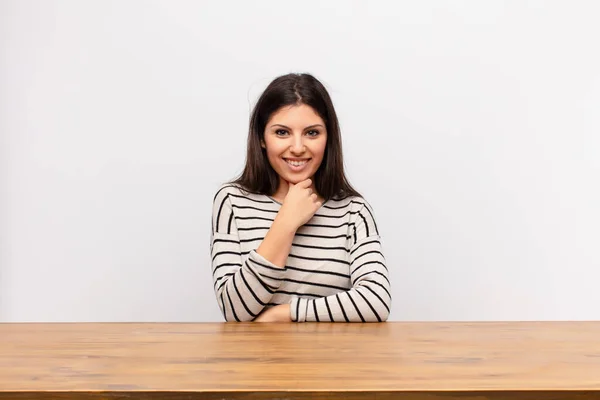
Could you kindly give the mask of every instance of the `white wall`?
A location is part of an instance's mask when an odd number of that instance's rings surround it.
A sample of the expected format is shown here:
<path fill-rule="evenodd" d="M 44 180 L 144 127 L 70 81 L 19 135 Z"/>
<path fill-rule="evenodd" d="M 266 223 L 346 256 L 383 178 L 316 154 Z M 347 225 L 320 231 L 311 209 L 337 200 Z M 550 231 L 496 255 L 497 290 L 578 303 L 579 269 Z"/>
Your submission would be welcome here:
<path fill-rule="evenodd" d="M 473 320 L 600 319 L 600 53 L 598 49 L 600 4 L 594 1 L 337 1 L 321 2 L 239 1 L 235 2 L 159 1 L 0 0 L 0 321 L 221 321 L 212 289 L 208 249 L 212 197 L 219 183 L 242 171 L 249 110 L 261 89 L 275 76 L 292 71 L 308 71 L 321 78 L 330 90 L 342 122 L 345 155 L 351 180 L 375 207 L 392 276 L 394 299 L 391 320 Z"/>

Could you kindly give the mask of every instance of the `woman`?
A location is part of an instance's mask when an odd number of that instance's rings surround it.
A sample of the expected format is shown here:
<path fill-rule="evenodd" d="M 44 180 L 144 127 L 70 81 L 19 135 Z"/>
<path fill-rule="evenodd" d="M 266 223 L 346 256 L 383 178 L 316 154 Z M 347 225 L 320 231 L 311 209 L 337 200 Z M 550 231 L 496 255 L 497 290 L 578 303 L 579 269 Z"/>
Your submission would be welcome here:
<path fill-rule="evenodd" d="M 324 86 L 310 74 L 288 74 L 275 79 L 261 95 L 251 115 L 245 168 L 237 179 L 220 187 L 214 198 L 212 218 L 211 251 L 214 287 L 219 306 L 226 321 L 289 322 L 380 322 L 387 320 L 391 305 L 390 284 L 373 211 L 369 204 L 349 184 L 344 172 L 339 125 L 332 101 Z"/>

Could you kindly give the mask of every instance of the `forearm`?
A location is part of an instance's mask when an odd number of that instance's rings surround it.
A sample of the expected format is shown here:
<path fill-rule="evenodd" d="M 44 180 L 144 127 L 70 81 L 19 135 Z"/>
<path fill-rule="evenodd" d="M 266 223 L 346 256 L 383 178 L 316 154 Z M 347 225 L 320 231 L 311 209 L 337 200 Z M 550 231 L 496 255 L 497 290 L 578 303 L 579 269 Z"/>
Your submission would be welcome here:
<path fill-rule="evenodd" d="M 291 249 L 296 230 L 292 225 L 279 215 L 278 214 L 265 237 L 257 249 L 256 252 L 270 262 L 279 267 L 284 268 Z"/>
<path fill-rule="evenodd" d="M 381 251 L 380 237 L 376 235 L 359 240 L 352 248 L 350 252 L 351 263 L 350 267 L 352 288 L 326 297 L 314 299 L 293 299 L 291 306 L 291 319 L 296 322 L 338 322 L 382 322 L 388 319 L 391 307 L 391 288 L 385 259 Z"/>
<path fill-rule="evenodd" d="M 223 275 L 223 279 L 217 280 L 215 284 L 215 290 L 219 303 L 221 309 L 226 320 L 231 321 L 252 321 L 264 308 L 268 304 L 280 283 L 282 277 L 285 272 L 280 268 L 274 268 L 257 260 L 260 256 L 252 253 L 242 267 L 238 269 L 230 275 Z"/>
<path fill-rule="evenodd" d="M 271 263 L 255 251 L 251 251 L 247 257 L 242 256 L 239 237 L 234 234 L 227 234 L 215 233 L 212 240 L 211 251 L 212 256 L 213 282 L 219 305 L 227 321 L 250 321 L 259 314 L 270 301 L 273 295 L 281 283 L 285 273 L 284 269 Z"/>
<path fill-rule="evenodd" d="M 293 300 L 291 304 L 291 317 L 294 322 L 383 322 L 387 320 L 389 316 L 391 304 L 391 299 L 388 288 L 377 284 L 367 283 L 349 290 L 325 297 L 315 299 L 299 298 Z"/>

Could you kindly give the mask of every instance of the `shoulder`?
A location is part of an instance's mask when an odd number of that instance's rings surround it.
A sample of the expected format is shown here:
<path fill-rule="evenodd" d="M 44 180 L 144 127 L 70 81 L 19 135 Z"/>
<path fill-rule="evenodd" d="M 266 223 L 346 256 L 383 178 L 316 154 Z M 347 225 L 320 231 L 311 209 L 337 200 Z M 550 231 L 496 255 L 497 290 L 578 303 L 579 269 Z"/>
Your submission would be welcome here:
<path fill-rule="evenodd" d="M 354 227 L 355 242 L 362 238 L 379 236 L 379 231 L 373 209 L 369 201 L 363 197 L 352 197 L 350 201 L 353 203 L 352 219 Z"/>
<path fill-rule="evenodd" d="M 354 222 L 362 226 L 362 224 L 372 226 L 374 231 L 377 232 L 377 224 L 374 210 L 369 201 L 364 196 L 350 196 L 334 203 L 346 204 L 346 212 L 350 217 L 350 221 Z"/>
<path fill-rule="evenodd" d="M 344 209 L 352 213 L 356 213 L 364 210 L 365 208 L 372 209 L 370 204 L 364 197 L 360 196 L 348 196 L 341 199 L 331 199 L 325 203 L 325 208 L 331 209 L 335 209 L 339 210 Z"/>
<path fill-rule="evenodd" d="M 243 189 L 238 185 L 230 183 L 226 183 L 220 185 L 217 189 L 213 197 L 213 202 L 221 202 L 231 196 L 243 196 Z"/>
<path fill-rule="evenodd" d="M 212 203 L 216 205 L 226 203 L 229 208 L 233 207 L 249 209 L 256 208 L 261 209 L 266 208 L 271 209 L 277 206 L 267 195 L 252 192 L 244 188 L 237 184 L 229 183 L 220 185 L 216 192 Z"/>
<path fill-rule="evenodd" d="M 357 224 L 359 225 L 363 224 L 376 225 L 375 217 L 370 204 L 363 196 L 348 196 L 344 198 L 332 199 L 328 200 L 319 213 L 321 215 L 328 218 L 337 218 L 351 225 Z"/>

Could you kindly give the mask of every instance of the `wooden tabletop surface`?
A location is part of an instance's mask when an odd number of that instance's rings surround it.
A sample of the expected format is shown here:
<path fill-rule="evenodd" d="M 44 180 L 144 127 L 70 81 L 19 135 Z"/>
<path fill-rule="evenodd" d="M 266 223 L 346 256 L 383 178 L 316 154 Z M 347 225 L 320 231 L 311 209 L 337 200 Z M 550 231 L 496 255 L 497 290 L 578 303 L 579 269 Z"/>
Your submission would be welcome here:
<path fill-rule="evenodd" d="M 513 392 L 522 395 L 536 390 L 554 395 L 560 392 L 580 392 L 591 398 L 600 398 L 600 322 L 539 322 L 417 323 L 389 322 L 380 324 L 304 323 L 274 324 L 238 323 L 38 323 L 0 324 L 0 398 L 26 398 L 36 393 L 63 398 L 75 394 L 114 392 L 130 398 L 136 392 L 147 396 L 153 392 L 211 394 L 216 398 L 237 397 L 257 399 L 266 394 L 284 393 L 286 398 L 330 397 L 334 394 L 346 393 L 346 398 L 367 393 L 385 395 L 411 393 L 415 400 L 442 393 L 449 394 Z"/>

